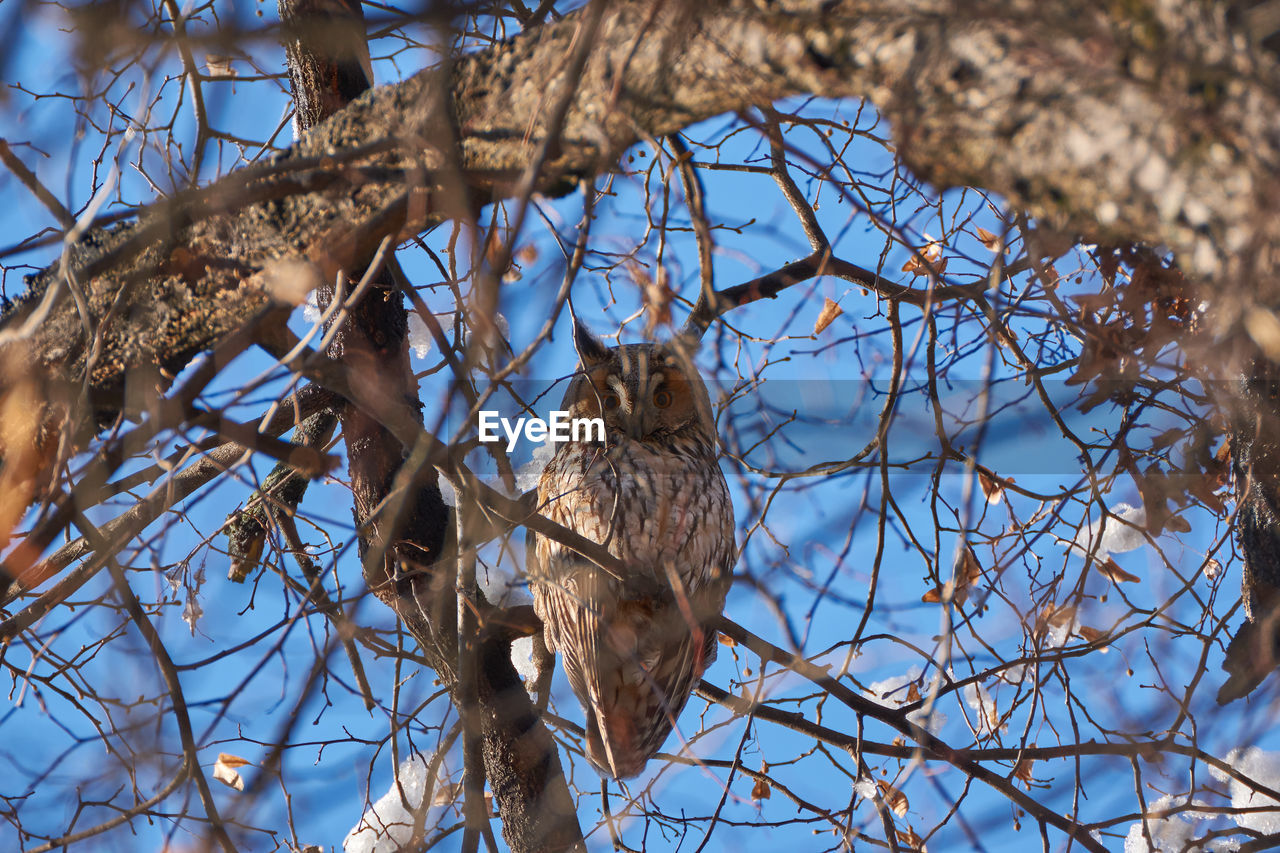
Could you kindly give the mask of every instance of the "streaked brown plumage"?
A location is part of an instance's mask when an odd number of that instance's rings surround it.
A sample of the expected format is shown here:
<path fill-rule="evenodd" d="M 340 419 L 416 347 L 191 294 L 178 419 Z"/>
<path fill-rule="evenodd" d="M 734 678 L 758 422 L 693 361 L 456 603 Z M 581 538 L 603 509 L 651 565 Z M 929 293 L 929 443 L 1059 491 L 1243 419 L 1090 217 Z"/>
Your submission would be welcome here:
<path fill-rule="evenodd" d="M 602 771 L 619 779 L 637 775 L 667 738 L 694 685 L 716 654 L 715 622 L 723 608 L 735 556 L 733 513 L 726 483 L 716 461 L 716 443 L 708 393 L 685 351 L 678 344 L 608 347 L 575 324 L 575 339 L 582 362 L 561 406 L 575 417 L 602 417 L 608 430 L 605 442 L 561 443 L 541 476 L 538 493 L 541 510 L 553 520 L 603 545 L 629 568 L 621 580 L 548 538 L 537 536 L 530 572 L 531 589 L 548 649 L 559 652 L 572 688 L 585 708 L 588 756 Z"/>

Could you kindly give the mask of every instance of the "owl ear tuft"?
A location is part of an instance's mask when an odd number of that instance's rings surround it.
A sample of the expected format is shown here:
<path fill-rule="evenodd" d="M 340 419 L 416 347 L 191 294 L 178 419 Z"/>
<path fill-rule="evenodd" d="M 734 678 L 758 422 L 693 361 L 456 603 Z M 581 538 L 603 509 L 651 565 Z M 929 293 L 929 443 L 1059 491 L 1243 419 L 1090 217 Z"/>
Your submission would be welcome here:
<path fill-rule="evenodd" d="M 674 336 L 662 346 L 663 348 L 685 372 L 696 372 L 693 367 L 693 360 L 701 345 L 700 336 L 683 331 Z"/>
<path fill-rule="evenodd" d="M 575 347 L 584 367 L 590 368 L 598 365 L 608 360 L 611 356 L 610 349 L 598 338 L 579 320 L 575 316 L 573 335 Z"/>

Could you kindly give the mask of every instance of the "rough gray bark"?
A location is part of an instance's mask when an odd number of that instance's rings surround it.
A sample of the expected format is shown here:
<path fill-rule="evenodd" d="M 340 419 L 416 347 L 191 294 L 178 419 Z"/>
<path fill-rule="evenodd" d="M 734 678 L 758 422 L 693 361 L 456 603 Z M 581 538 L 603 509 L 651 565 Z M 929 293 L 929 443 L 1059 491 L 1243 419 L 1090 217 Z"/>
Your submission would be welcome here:
<path fill-rule="evenodd" d="M 82 265 L 76 278 L 89 306 L 89 326 L 105 331 L 105 344 L 93 367 L 93 385 L 117 393 L 128 368 L 158 363 L 172 373 L 263 305 L 282 258 L 305 258 L 323 279 L 368 252 L 385 236 L 439 221 L 458 211 L 461 191 L 501 195 L 511 191 L 547 129 L 547 107 L 567 84 L 577 92 L 535 185 L 546 192 L 613 167 L 617 154 L 645 134 L 660 136 L 708 117 L 797 93 L 869 97 L 891 122 L 906 163 L 938 185 L 972 184 L 1003 193 L 1067 233 L 1164 243 L 1195 273 L 1219 284 L 1221 328 L 1276 300 L 1271 275 L 1277 225 L 1275 179 L 1280 141 L 1280 83 L 1273 55 L 1255 46 L 1226 3 L 1170 2 L 1157 7 L 1015 2 L 763 2 L 662 3 L 634 1 L 609 4 L 582 79 L 564 80 L 564 59 L 583 19 L 578 13 L 456 62 L 445 88 L 432 70 L 368 93 L 306 136 L 277 162 L 233 175 L 193 197 L 162 201 L 123 233 L 98 236 L 97 261 Z M 58 379 L 83 375 L 86 351 L 82 321 L 64 287 L 51 313 L 30 336 L 36 358 Z M 3 323 L 10 332 L 27 319 L 50 284 L 62 278 L 51 268 Z M 465 188 L 446 179 L 455 160 Z M 457 145 L 441 128 L 457 127 Z"/>
<path fill-rule="evenodd" d="M 295 112 L 295 126 L 302 130 L 311 129 L 346 106 L 372 85 L 372 74 L 360 2 L 356 0 L 285 0 L 278 4 L 280 18 L 294 37 L 286 39 L 285 47 Z"/>
<path fill-rule="evenodd" d="M 1260 360 L 1247 379 L 1241 379 L 1231 434 L 1237 508 L 1235 527 L 1243 558 L 1242 593 L 1246 619 L 1231 641 L 1222 667 L 1230 676 L 1217 693 L 1217 702 L 1226 703 L 1247 695 L 1260 685 L 1280 662 L 1280 381 L 1274 366 Z"/>
<path fill-rule="evenodd" d="M 367 585 L 399 616 L 448 687 L 453 701 L 475 740 L 468 747 L 481 756 L 501 816 L 503 834 L 513 852 L 581 850 L 582 835 L 553 740 L 533 706 L 510 659 L 510 637 L 494 631 L 476 644 L 468 690 L 461 689 L 456 559 L 445 550 L 445 533 L 453 524 L 430 467 L 397 497 L 394 487 L 412 451 L 363 406 L 347 404 L 339 407 L 354 500 L 353 511 Z M 368 87 L 370 81 L 358 60 L 364 44 L 364 19 L 358 3 L 335 0 L 279 0 L 281 18 L 299 34 L 285 45 L 299 128 L 307 129 L 334 113 Z M 334 339 L 328 354 L 389 399 L 396 399 L 421 422 L 416 383 L 407 356 L 407 319 L 403 297 L 391 271 L 395 261 L 388 257 Z M 325 308 L 336 295 L 327 281 L 320 287 L 320 305 Z M 346 272 L 357 280 L 370 260 L 367 256 Z M 381 511 L 388 502 L 405 504 L 400 512 Z"/>

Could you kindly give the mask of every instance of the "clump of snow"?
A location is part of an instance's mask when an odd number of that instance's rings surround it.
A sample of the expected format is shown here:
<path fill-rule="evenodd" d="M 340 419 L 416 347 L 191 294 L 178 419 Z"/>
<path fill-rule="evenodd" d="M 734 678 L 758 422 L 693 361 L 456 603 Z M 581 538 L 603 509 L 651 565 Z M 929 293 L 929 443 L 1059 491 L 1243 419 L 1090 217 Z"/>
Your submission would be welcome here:
<path fill-rule="evenodd" d="M 878 792 L 878 788 L 873 779 L 860 775 L 853 783 L 854 792 L 865 799 L 874 799 Z"/>
<path fill-rule="evenodd" d="M 1026 672 L 1026 664 L 1017 664 L 1012 666 L 1008 666 L 997 675 L 998 678 L 1006 683 L 1016 685 L 1021 683 Z"/>
<path fill-rule="evenodd" d="M 939 734 L 948 721 L 948 716 L 935 707 L 931 710 L 920 708 L 907 714 L 906 719 L 913 724 L 919 726 L 929 733 L 935 735 Z"/>
<path fill-rule="evenodd" d="M 1163 817 L 1152 816 L 1145 819 L 1146 831 L 1150 836 L 1150 844 L 1144 831 L 1144 821 L 1139 821 L 1131 825 L 1125 840 L 1124 853 L 1148 853 L 1152 851 L 1185 851 L 1188 843 L 1196 836 L 1196 823 L 1187 819 L 1185 811 Z M 1164 796 L 1148 805 L 1148 814 L 1154 815 L 1181 806 L 1186 801 L 1172 796 Z"/>
<path fill-rule="evenodd" d="M 532 687 L 536 682 L 541 672 L 533 653 L 534 637 L 520 637 L 511 643 L 511 659 L 514 667 L 524 681 L 527 687 Z"/>
<path fill-rule="evenodd" d="M 555 450 L 555 444 L 548 440 L 534 448 L 531 459 L 519 468 L 515 473 L 517 493 L 522 493 L 536 489 L 543 470 L 553 457 Z"/>
<path fill-rule="evenodd" d="M 425 322 L 417 311 L 409 311 L 408 316 L 408 324 L 407 335 L 409 344 L 416 358 L 424 359 L 434 346 L 434 339 Z"/>
<path fill-rule="evenodd" d="M 907 689 L 910 684 L 920 678 L 922 671 L 921 666 L 912 666 L 905 674 L 887 678 L 869 685 L 866 692 L 873 698 L 881 702 L 887 700 L 892 701 L 899 706 L 907 702 Z"/>
<path fill-rule="evenodd" d="M 888 678 L 871 684 L 866 691 L 871 698 L 882 703 L 890 702 L 899 707 L 916 701 L 910 695 L 910 685 L 920 679 L 922 672 L 921 666 L 912 666 L 905 674 Z M 947 722 L 947 716 L 935 707 L 931 710 L 923 707 L 907 713 L 906 720 L 923 728 L 931 734 L 938 734 Z"/>
<path fill-rule="evenodd" d="M 426 787 L 428 766 L 427 758 L 415 753 L 405 759 L 397 770 L 397 783 L 394 779 L 388 791 L 363 814 L 360 820 L 343 841 L 345 853 L 397 853 L 411 841 L 414 823 L 412 810 L 421 806 Z"/>
<path fill-rule="evenodd" d="M 314 290 L 308 294 L 303 306 L 303 317 L 306 322 L 313 325 L 320 322 L 322 314 L 318 305 L 316 292 Z"/>
<path fill-rule="evenodd" d="M 1200 800 L 1189 801 L 1186 795 L 1162 797 L 1148 805 L 1144 834 L 1144 820 L 1131 824 L 1125 839 L 1124 853 L 1153 853 L 1157 851 L 1173 853 L 1235 853 L 1241 842 L 1227 838 L 1216 838 L 1203 845 L 1192 843 L 1213 828 L 1207 822 L 1217 818 L 1215 813 L 1184 808 L 1189 804 L 1199 807 L 1206 805 Z"/>
<path fill-rule="evenodd" d="M 1254 791 L 1250 786 L 1218 769 L 1210 768 L 1212 775 L 1221 781 L 1229 781 L 1228 791 L 1233 808 L 1266 809 L 1262 811 L 1232 815 L 1242 828 L 1255 830 L 1264 834 L 1280 833 L 1280 801 Z M 1242 774 L 1261 785 L 1280 791 L 1280 752 L 1269 752 L 1256 747 L 1245 749 L 1234 749 L 1226 757 L 1226 762 Z"/>
<path fill-rule="evenodd" d="M 530 603 L 532 599 L 526 582 L 518 576 L 513 568 L 478 565 L 476 569 L 476 577 L 477 583 L 488 601 L 492 604 L 503 607 Z"/>
<path fill-rule="evenodd" d="M 199 602 L 198 596 L 195 591 L 189 591 L 184 607 L 182 618 L 189 628 L 192 638 L 196 635 L 198 621 L 202 617 L 204 612 Z"/>
<path fill-rule="evenodd" d="M 531 603 L 532 599 L 527 583 L 513 572 L 507 573 L 495 568 L 477 566 L 477 581 L 489 602 L 507 608 Z M 533 636 L 519 638 L 512 642 L 510 652 L 512 664 L 528 687 L 532 687 L 536 681 L 540 672 L 533 650 Z"/>
<path fill-rule="evenodd" d="M 457 496 L 456 491 L 452 483 L 444 477 L 440 475 L 438 482 L 443 502 L 447 506 L 456 508 L 457 504 Z"/>
<path fill-rule="evenodd" d="M 993 734 L 997 731 L 1007 730 L 1007 725 L 1001 725 L 999 712 L 994 699 L 984 687 L 976 683 L 969 683 L 962 690 L 964 701 L 977 714 L 977 731 Z"/>
<path fill-rule="evenodd" d="M 1080 529 L 1072 541 L 1067 544 L 1069 550 L 1087 558 L 1091 553 L 1097 561 L 1104 561 L 1114 554 L 1132 551 L 1147 543 L 1145 534 L 1146 514 L 1144 506 L 1134 507 L 1122 502 L 1110 510 L 1111 517 L 1101 518 Z"/>
<path fill-rule="evenodd" d="M 1191 843 L 1207 831 L 1201 824 L 1217 816 L 1212 813 L 1192 810 L 1161 816 L 1162 812 L 1186 806 L 1187 797 L 1164 796 L 1149 805 L 1146 826 L 1152 842 L 1148 844 L 1141 821 L 1131 825 L 1125 840 L 1124 853 L 1146 853 L 1150 851 L 1214 851 L 1218 853 L 1228 853 L 1239 848 L 1239 842 L 1228 839 L 1216 839 L 1202 847 Z M 1266 834 L 1280 833 L 1280 801 L 1267 795 L 1256 792 L 1248 785 L 1216 767 L 1209 767 L 1210 774 L 1216 779 L 1227 784 L 1231 807 L 1235 809 L 1255 809 L 1255 811 L 1226 815 L 1242 828 Z M 1280 752 L 1269 752 L 1256 747 L 1231 750 L 1225 760 L 1232 768 L 1260 785 L 1280 791 Z M 1191 805 L 1202 805 L 1198 800 Z"/>
<path fill-rule="evenodd" d="M 1079 625 L 1078 613 L 1074 607 L 1067 607 L 1055 612 L 1047 619 L 1043 643 L 1045 648 L 1058 648 L 1067 645 L 1072 633 L 1076 631 Z"/>

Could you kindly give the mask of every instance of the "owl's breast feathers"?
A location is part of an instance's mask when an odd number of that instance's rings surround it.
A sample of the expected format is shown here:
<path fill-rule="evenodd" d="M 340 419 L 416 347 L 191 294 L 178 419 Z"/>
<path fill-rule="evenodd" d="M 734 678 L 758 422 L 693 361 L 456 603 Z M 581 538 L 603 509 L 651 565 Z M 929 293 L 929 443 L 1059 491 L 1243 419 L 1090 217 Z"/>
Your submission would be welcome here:
<path fill-rule="evenodd" d="M 537 538 L 537 573 L 530 579 L 536 607 L 544 623 L 547 647 L 560 652 L 571 686 L 587 711 L 587 752 L 598 767 L 620 779 L 636 775 L 663 744 L 694 685 L 716 654 L 715 621 L 722 612 L 735 556 L 733 514 L 727 487 L 709 442 L 693 441 L 661 443 L 631 442 L 610 449 L 588 444 L 563 444 L 542 475 L 538 492 L 542 511 L 557 522 L 603 545 L 629 568 L 620 580 L 548 538 Z"/>

